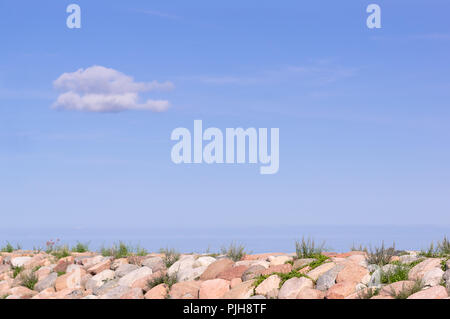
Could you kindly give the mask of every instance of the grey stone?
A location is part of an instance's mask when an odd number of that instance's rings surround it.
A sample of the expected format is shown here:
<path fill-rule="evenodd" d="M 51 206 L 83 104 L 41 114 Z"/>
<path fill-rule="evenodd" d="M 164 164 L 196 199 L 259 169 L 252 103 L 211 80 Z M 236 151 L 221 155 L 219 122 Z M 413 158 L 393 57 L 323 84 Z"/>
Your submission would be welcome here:
<path fill-rule="evenodd" d="M 109 291 L 110 290 L 115 288 L 119 286 L 118 281 L 120 280 L 118 279 L 113 279 L 115 280 L 108 281 L 101 286 L 97 288 L 94 289 L 93 292 L 94 295 L 103 295 Z"/>
<path fill-rule="evenodd" d="M 118 267 L 115 272 L 115 276 L 119 278 L 123 277 L 129 273 L 138 269 L 139 269 L 139 266 L 132 264 L 123 264 Z"/>
<path fill-rule="evenodd" d="M 368 287 L 377 287 L 377 288 L 381 287 L 381 270 L 380 268 L 376 270 L 375 270 L 371 276 L 370 280 L 368 284 Z"/>
<path fill-rule="evenodd" d="M 316 282 L 316 289 L 323 291 L 325 291 L 332 287 L 335 283 L 336 278 L 338 274 L 344 267 L 344 265 L 337 265 L 319 277 Z"/>
<path fill-rule="evenodd" d="M 177 278 L 178 282 L 187 281 L 191 281 L 196 279 L 201 276 L 208 266 L 200 266 L 202 267 L 192 268 L 187 268 L 180 270 L 177 274 Z"/>
<path fill-rule="evenodd" d="M 84 291 L 82 289 L 78 289 L 73 291 L 68 295 L 66 296 L 67 298 L 72 299 L 80 299 L 83 297 Z"/>
<path fill-rule="evenodd" d="M 118 299 L 123 295 L 129 291 L 131 290 L 131 288 L 124 286 L 118 286 L 116 287 L 111 289 L 106 292 L 106 293 L 102 295 L 101 294 L 99 299 Z"/>
<path fill-rule="evenodd" d="M 450 269 L 447 269 L 444 274 L 443 276 L 443 280 L 444 279 L 446 283 L 450 283 Z"/>
<path fill-rule="evenodd" d="M 53 272 L 54 273 L 51 273 L 47 276 L 41 280 L 35 285 L 34 290 L 41 292 L 42 291 L 48 288 L 54 287 L 57 279 L 58 277 L 57 273 Z"/>

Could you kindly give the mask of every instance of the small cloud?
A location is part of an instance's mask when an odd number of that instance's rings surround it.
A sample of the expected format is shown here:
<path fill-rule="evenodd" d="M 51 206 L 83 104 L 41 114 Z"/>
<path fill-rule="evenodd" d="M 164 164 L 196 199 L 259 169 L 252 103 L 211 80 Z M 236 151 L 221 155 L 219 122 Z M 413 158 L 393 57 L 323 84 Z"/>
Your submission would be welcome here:
<path fill-rule="evenodd" d="M 156 81 L 148 82 L 135 82 L 133 78 L 113 69 L 100 66 L 93 66 L 85 69 L 80 69 L 71 73 L 64 73 L 53 83 L 55 88 L 63 92 L 58 97 L 53 107 L 57 109 L 75 110 L 93 112 L 115 112 L 127 110 L 148 110 L 158 112 L 166 111 L 169 106 L 169 102 L 165 100 L 148 100 L 142 103 L 139 102 L 139 93 L 156 90 L 169 90 L 175 86 L 170 82 L 160 83 Z"/>

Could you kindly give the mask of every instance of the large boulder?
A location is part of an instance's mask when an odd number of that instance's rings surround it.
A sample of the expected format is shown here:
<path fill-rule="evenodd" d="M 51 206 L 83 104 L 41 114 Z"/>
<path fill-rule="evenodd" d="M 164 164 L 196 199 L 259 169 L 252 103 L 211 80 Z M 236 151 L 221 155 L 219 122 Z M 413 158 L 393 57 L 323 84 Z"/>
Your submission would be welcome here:
<path fill-rule="evenodd" d="M 120 278 L 118 284 L 120 285 L 118 286 L 132 287 L 134 283 L 144 277 L 148 276 L 152 274 L 152 270 L 149 268 L 144 266 L 131 272 Z"/>
<path fill-rule="evenodd" d="M 223 297 L 230 289 L 230 286 L 228 281 L 223 279 L 211 279 L 213 280 L 208 280 L 201 283 L 199 291 L 199 298 L 202 299 L 219 299 Z"/>
<path fill-rule="evenodd" d="M 425 273 L 436 268 L 440 268 L 441 259 L 437 258 L 430 258 L 423 261 L 415 266 L 409 271 L 408 278 L 410 280 L 418 280 L 422 279 Z"/>
<path fill-rule="evenodd" d="M 127 263 L 125 264 L 121 264 L 115 271 L 115 276 L 118 278 L 124 277 L 126 275 L 140 268 L 139 266 L 133 264 L 129 264 Z"/>
<path fill-rule="evenodd" d="M 424 275 L 422 279 L 422 282 L 424 286 L 426 286 L 431 287 L 440 285 L 443 279 L 444 271 L 440 268 L 434 268 L 434 269 L 427 271 Z"/>
<path fill-rule="evenodd" d="M 237 285 L 227 292 L 223 297 L 225 299 L 247 299 L 251 297 L 253 293 L 254 289 L 254 280 L 248 280 L 250 281 L 242 282 L 243 283 Z"/>
<path fill-rule="evenodd" d="M 277 275 L 272 275 L 259 284 L 255 289 L 255 294 L 260 295 L 272 297 L 274 297 L 278 296 L 281 280 Z"/>
<path fill-rule="evenodd" d="M 308 278 L 302 277 L 298 278 L 292 278 L 286 281 L 281 288 L 279 292 L 278 297 L 280 299 L 296 299 L 297 296 L 302 289 L 307 288 L 313 288 L 314 285 L 312 280 Z"/>
<path fill-rule="evenodd" d="M 115 278 L 115 272 L 109 269 L 107 269 L 87 280 L 86 285 L 86 289 L 90 289 L 93 290 L 99 287 L 100 287 L 106 282 Z"/>
<path fill-rule="evenodd" d="M 336 283 L 336 278 L 338 274 L 346 266 L 342 265 L 337 265 L 326 272 L 319 277 L 318 278 L 316 282 L 316 289 L 322 291 L 326 291 Z"/>
<path fill-rule="evenodd" d="M 219 260 L 218 260 L 210 264 L 200 277 L 200 280 L 205 280 L 216 279 L 218 275 L 227 269 L 232 267 L 233 263 L 232 259 L 224 258 Z"/>
<path fill-rule="evenodd" d="M 326 293 L 325 297 L 328 299 L 344 299 L 348 296 L 351 295 L 356 292 L 356 284 L 358 283 L 351 281 L 346 281 L 335 284 L 331 287 Z"/>
<path fill-rule="evenodd" d="M 142 266 L 145 266 L 151 269 L 152 269 L 153 272 L 158 272 L 156 271 L 164 270 L 166 267 L 164 262 L 162 258 L 160 257 L 150 257 L 152 258 L 148 258 L 142 261 Z"/>
<path fill-rule="evenodd" d="M 322 275 L 328 271 L 336 266 L 337 265 L 333 262 L 327 262 L 323 264 L 308 272 L 307 275 L 314 280 L 316 280 Z"/>
<path fill-rule="evenodd" d="M 187 281 L 191 281 L 196 279 L 200 277 L 207 268 L 207 266 L 200 266 L 202 267 L 192 268 L 185 268 L 177 272 L 177 280 L 178 282 Z"/>
<path fill-rule="evenodd" d="M 38 281 L 34 287 L 34 290 L 40 292 L 49 288 L 54 288 L 58 277 L 57 273 L 53 272 L 54 273 L 51 273 L 42 279 Z"/>
<path fill-rule="evenodd" d="M 201 281 L 187 281 L 185 282 L 175 283 L 171 288 L 169 293 L 169 297 L 172 299 L 198 299 L 199 295 L 199 290 L 201 285 Z"/>
<path fill-rule="evenodd" d="M 442 286 L 436 286 L 428 289 L 422 290 L 409 296 L 407 299 L 443 299 L 448 298 L 448 293 L 446 288 Z"/>

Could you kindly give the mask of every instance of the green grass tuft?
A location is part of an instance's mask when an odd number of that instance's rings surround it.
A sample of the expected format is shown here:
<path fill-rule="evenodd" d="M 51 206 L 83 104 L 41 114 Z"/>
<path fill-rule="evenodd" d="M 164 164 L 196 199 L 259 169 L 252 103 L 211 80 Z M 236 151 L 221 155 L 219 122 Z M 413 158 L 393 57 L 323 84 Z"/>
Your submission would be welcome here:
<path fill-rule="evenodd" d="M 72 248 L 72 252 L 83 253 L 88 252 L 89 250 L 89 243 L 85 243 L 77 242 L 77 245 L 73 247 Z"/>
<path fill-rule="evenodd" d="M 392 247 L 386 248 L 385 249 L 384 243 L 383 241 L 381 247 L 375 247 L 375 249 L 370 248 L 370 251 L 367 252 L 367 256 L 366 259 L 369 265 L 370 264 L 375 264 L 381 266 L 383 266 L 390 263 L 391 258 L 395 255 L 396 251 L 395 250 L 395 243 L 393 243 Z"/>
<path fill-rule="evenodd" d="M 10 253 L 12 253 L 14 251 L 14 247 L 8 242 L 7 243 L 4 247 L 1 248 L 1 252 Z"/>
<path fill-rule="evenodd" d="M 13 278 L 16 278 L 24 269 L 24 267 L 23 266 L 19 266 L 17 267 L 13 267 Z"/>
<path fill-rule="evenodd" d="M 301 241 L 296 241 L 295 243 L 296 251 L 296 255 L 297 259 L 306 258 L 315 258 L 319 255 L 321 255 L 324 250 L 325 241 L 320 246 L 316 246 L 316 244 L 314 240 L 310 238 L 306 239 L 303 237 Z"/>
<path fill-rule="evenodd" d="M 180 256 L 180 253 L 174 249 L 164 248 L 166 249 L 160 249 L 160 253 L 163 254 L 164 254 L 163 261 L 168 269 L 169 268 L 175 263 L 175 262 L 179 260 Z"/>
<path fill-rule="evenodd" d="M 221 249 L 221 253 L 236 262 L 242 260 L 247 254 L 247 252 L 245 252 L 245 246 L 241 245 L 236 245 L 235 243 L 231 243 L 228 248 L 222 247 Z"/>
<path fill-rule="evenodd" d="M 398 293 L 397 293 L 393 290 L 390 292 L 391 296 L 395 298 L 396 299 L 406 299 L 413 294 L 420 291 L 423 287 L 421 280 L 417 280 L 413 286 L 413 287 L 409 289 L 405 287 Z"/>
<path fill-rule="evenodd" d="M 177 279 L 175 275 L 170 276 L 166 274 L 160 276 L 148 281 L 147 285 L 149 289 L 151 289 L 161 284 L 165 284 L 170 288 L 173 284 L 177 283 Z"/>
<path fill-rule="evenodd" d="M 34 287 L 38 281 L 38 279 L 34 272 L 29 273 L 31 274 L 22 275 L 21 277 L 22 285 L 31 290 L 34 290 Z"/>
<path fill-rule="evenodd" d="M 101 250 L 101 254 L 106 257 L 112 256 L 116 259 L 122 258 L 126 258 L 132 254 L 132 249 L 124 243 L 123 242 L 119 242 L 119 244 L 114 244 L 109 248 L 102 247 Z"/>

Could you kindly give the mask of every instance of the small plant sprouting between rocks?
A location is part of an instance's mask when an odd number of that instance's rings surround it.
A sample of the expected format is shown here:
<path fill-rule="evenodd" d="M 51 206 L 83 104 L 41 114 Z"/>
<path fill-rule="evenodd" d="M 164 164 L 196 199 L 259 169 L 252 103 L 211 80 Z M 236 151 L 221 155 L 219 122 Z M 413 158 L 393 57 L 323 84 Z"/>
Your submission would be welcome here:
<path fill-rule="evenodd" d="M 0 251 L 2 252 L 11 253 L 14 251 L 14 247 L 8 242 L 7 243 L 4 247 L 2 247 Z"/>
<path fill-rule="evenodd" d="M 148 252 L 146 249 L 139 246 L 137 246 L 135 250 L 136 257 L 137 256 L 145 256 L 149 253 Z"/>
<path fill-rule="evenodd" d="M 164 248 L 166 249 L 160 249 L 160 253 L 163 254 L 164 254 L 163 261 L 168 269 L 169 268 L 175 263 L 175 262 L 179 260 L 181 254 L 174 249 Z"/>
<path fill-rule="evenodd" d="M 173 284 L 177 283 L 177 278 L 175 275 L 169 276 L 168 274 L 164 274 L 160 276 L 148 281 L 147 286 L 151 289 L 161 284 L 165 284 L 169 289 Z"/>
<path fill-rule="evenodd" d="M 101 254 L 105 257 L 113 256 L 116 259 L 125 258 L 131 255 L 132 249 L 124 243 L 123 242 L 119 242 L 119 244 L 114 244 L 109 248 L 102 247 L 101 250 Z"/>
<path fill-rule="evenodd" d="M 391 290 L 390 295 L 396 299 L 406 299 L 413 294 L 420 291 L 423 287 L 423 284 L 421 280 L 417 280 L 411 288 L 408 288 L 403 285 L 402 290 L 397 293 L 396 293 L 394 289 Z"/>
<path fill-rule="evenodd" d="M 247 253 L 245 251 L 245 246 L 241 245 L 236 245 L 235 243 L 231 243 L 229 247 L 228 248 L 222 247 L 221 249 L 221 253 L 236 262 L 242 260 Z"/>
<path fill-rule="evenodd" d="M 408 274 L 410 270 L 413 267 L 411 267 L 404 265 L 396 265 L 394 269 L 384 272 L 386 271 L 381 271 L 381 273 L 380 280 L 382 284 L 390 284 L 395 282 L 408 280 Z"/>
<path fill-rule="evenodd" d="M 34 290 L 34 287 L 38 281 L 38 279 L 34 272 L 30 272 L 32 273 L 22 274 L 21 277 L 22 285 L 31 290 Z"/>
<path fill-rule="evenodd" d="M 317 246 L 314 240 L 310 238 L 306 239 L 303 237 L 301 241 L 302 242 L 296 241 L 295 245 L 296 249 L 296 257 L 297 259 L 306 258 L 317 258 L 322 255 L 323 250 L 324 252 L 324 247 L 325 243 L 324 242 L 321 244 Z"/>
<path fill-rule="evenodd" d="M 321 254 L 322 255 L 318 255 L 314 258 L 316 259 L 307 266 L 309 266 L 311 270 L 316 268 L 320 266 L 329 260 L 329 257 L 326 256 Z"/>
<path fill-rule="evenodd" d="M 77 245 L 73 247 L 72 248 L 72 252 L 83 253 L 88 252 L 89 250 L 89 243 L 85 243 L 77 242 Z"/>
<path fill-rule="evenodd" d="M 288 273 L 278 273 L 280 272 L 273 273 L 266 275 L 259 275 L 259 276 L 255 278 L 255 283 L 254 281 L 253 285 L 255 288 L 259 286 L 262 282 L 271 276 L 276 275 L 281 279 L 279 287 L 281 288 L 284 283 L 288 280 L 294 278 L 299 278 L 304 277 L 309 279 L 313 281 L 314 283 L 314 280 L 305 274 L 299 272 L 295 270 L 292 271 Z"/>
<path fill-rule="evenodd" d="M 427 250 L 421 250 L 420 255 L 425 257 L 432 258 L 439 258 L 446 257 L 450 256 L 450 242 L 447 237 L 444 237 L 442 241 L 438 241 L 436 246 L 432 241 Z"/>
<path fill-rule="evenodd" d="M 395 254 L 396 253 L 395 248 L 395 243 L 393 243 L 392 247 L 386 248 L 385 247 L 384 243 L 383 241 L 381 247 L 375 247 L 375 249 L 370 248 L 370 251 L 367 252 L 367 256 L 366 259 L 369 265 L 370 264 L 375 264 L 381 266 L 382 266 L 386 265 L 390 263 L 391 259 Z"/>
<path fill-rule="evenodd" d="M 358 297 L 358 299 L 370 299 L 373 297 L 378 295 L 380 291 L 380 289 L 378 288 L 366 288 L 368 289 L 363 289 L 361 290 L 357 293 Z"/>
<path fill-rule="evenodd" d="M 11 268 L 13 269 L 13 278 L 16 278 L 24 269 L 24 267 L 22 266 L 19 266 Z"/>
<path fill-rule="evenodd" d="M 62 246 L 60 246 L 55 248 L 51 253 L 54 256 L 59 260 L 59 259 L 64 258 L 70 256 L 70 251 L 68 246 L 66 245 Z"/>
<path fill-rule="evenodd" d="M 366 246 L 362 246 L 361 243 L 358 247 L 353 244 L 351 248 L 351 251 L 360 251 L 367 252 L 367 248 Z"/>

